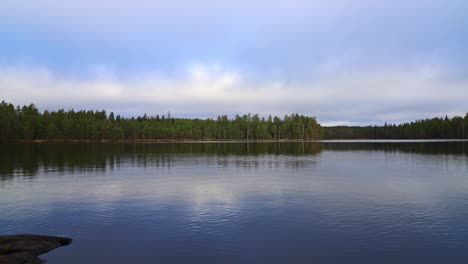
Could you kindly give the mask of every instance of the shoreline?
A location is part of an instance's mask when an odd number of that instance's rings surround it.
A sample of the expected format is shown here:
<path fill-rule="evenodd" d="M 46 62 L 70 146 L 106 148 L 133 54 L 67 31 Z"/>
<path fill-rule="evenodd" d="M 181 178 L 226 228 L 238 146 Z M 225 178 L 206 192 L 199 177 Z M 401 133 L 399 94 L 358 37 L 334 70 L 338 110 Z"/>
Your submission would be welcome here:
<path fill-rule="evenodd" d="M 3 143 L 35 143 L 39 144 L 44 143 L 289 143 L 287 142 L 296 143 L 329 143 L 338 142 L 358 143 L 373 142 L 378 143 L 418 142 L 457 142 L 468 141 L 468 139 L 316 139 L 312 140 L 290 139 L 283 139 L 279 140 L 269 139 L 252 139 L 248 140 L 244 139 L 153 139 L 124 139 L 114 140 L 110 139 L 94 140 L 68 139 L 37 139 L 35 140 L 17 140 Z"/>
<path fill-rule="evenodd" d="M 279 143 L 288 142 L 320 142 L 320 140 L 312 140 L 290 139 L 281 140 L 263 139 L 248 139 L 250 140 L 242 139 L 153 139 L 119 139 L 115 140 L 111 139 L 93 140 L 69 139 L 38 139 L 34 140 L 17 140 L 8 143 L 270 143 L 281 142 Z"/>

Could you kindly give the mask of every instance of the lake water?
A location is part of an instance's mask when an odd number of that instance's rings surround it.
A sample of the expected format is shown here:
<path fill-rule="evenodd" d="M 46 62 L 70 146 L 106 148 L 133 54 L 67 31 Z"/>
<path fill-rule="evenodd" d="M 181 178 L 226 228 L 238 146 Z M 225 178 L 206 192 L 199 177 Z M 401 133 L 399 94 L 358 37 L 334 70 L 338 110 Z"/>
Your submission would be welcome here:
<path fill-rule="evenodd" d="M 50 264 L 99 263 L 377 263 L 468 263 L 468 142 L 395 142 L 360 142 L 283 143 L 101 144 L 66 143 L 0 145 L 0 234 L 30 233 L 69 236 L 75 240 L 71 245 L 42 255 Z"/>

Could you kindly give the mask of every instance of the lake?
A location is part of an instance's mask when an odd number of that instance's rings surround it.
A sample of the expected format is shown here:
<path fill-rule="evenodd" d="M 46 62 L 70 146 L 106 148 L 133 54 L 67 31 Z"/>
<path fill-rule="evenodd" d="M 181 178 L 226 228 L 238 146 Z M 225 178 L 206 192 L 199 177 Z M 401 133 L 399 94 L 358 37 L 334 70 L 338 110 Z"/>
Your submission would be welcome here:
<path fill-rule="evenodd" d="M 30 233 L 67 236 L 75 239 L 70 246 L 57 249 L 42 256 L 49 263 L 270 263 L 468 263 L 468 142 L 456 141 L 337 141 L 299 143 L 162 143 L 156 144 L 70 143 L 0 144 L 0 234 Z"/>

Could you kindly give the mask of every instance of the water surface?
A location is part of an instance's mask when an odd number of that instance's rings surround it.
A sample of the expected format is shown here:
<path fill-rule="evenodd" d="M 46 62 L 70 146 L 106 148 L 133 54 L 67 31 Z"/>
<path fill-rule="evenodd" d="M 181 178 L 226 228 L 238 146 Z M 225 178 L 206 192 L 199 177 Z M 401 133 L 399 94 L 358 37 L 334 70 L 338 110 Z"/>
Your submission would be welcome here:
<path fill-rule="evenodd" d="M 51 263 L 306 263 L 468 263 L 468 143 L 459 141 L 441 142 L 412 141 L 408 142 L 360 142 L 289 143 L 221 143 L 165 144 L 98 144 L 66 143 L 0 145 L 0 234 L 31 233 L 68 236 L 74 239 L 73 245 L 43 255 Z"/>

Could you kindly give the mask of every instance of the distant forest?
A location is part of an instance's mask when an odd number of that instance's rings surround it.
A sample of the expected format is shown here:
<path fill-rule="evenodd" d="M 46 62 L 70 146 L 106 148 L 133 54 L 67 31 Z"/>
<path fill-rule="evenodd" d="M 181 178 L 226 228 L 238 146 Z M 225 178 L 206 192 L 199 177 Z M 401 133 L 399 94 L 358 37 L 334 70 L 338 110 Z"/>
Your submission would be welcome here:
<path fill-rule="evenodd" d="M 383 126 L 345 126 L 323 127 L 323 139 L 464 139 L 468 138 L 468 112 L 464 118 L 457 116 L 452 118 L 444 117 L 420 120 L 412 122 L 400 124 L 386 124 Z"/>
<path fill-rule="evenodd" d="M 103 111 L 84 111 L 64 110 L 40 112 L 34 104 L 20 107 L 1 101 L 0 106 L 0 141 L 5 142 L 20 140 L 260 140 L 264 139 L 275 140 L 310 140 L 321 139 L 321 126 L 317 123 L 316 118 L 296 114 L 286 115 L 282 118 L 276 117 L 261 118 L 256 114 L 237 115 L 233 118 L 229 118 L 225 115 L 219 116 L 215 119 L 203 119 L 173 118 L 170 114 L 151 116 L 145 115 L 137 117 L 126 118 Z"/>
<path fill-rule="evenodd" d="M 386 124 L 382 126 L 345 126 L 321 127 L 316 118 L 297 114 L 287 115 L 281 118 L 276 116 L 264 118 L 256 114 L 237 115 L 233 118 L 229 118 L 225 115 L 219 116 L 215 119 L 181 118 L 171 117 L 169 113 L 165 115 L 149 116 L 145 114 L 138 117 L 125 118 L 105 111 L 64 110 L 40 112 L 34 104 L 20 107 L 3 101 L 0 104 L 0 142 L 9 142 L 21 140 L 88 140 L 92 141 L 111 140 L 146 140 L 150 141 L 167 140 L 307 140 L 330 139 L 461 139 L 468 138 L 468 113 L 463 117 L 456 116 L 451 118 L 435 118 L 400 124 Z"/>

